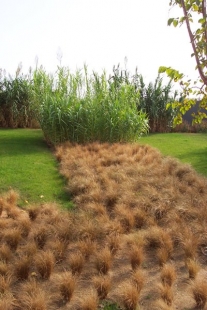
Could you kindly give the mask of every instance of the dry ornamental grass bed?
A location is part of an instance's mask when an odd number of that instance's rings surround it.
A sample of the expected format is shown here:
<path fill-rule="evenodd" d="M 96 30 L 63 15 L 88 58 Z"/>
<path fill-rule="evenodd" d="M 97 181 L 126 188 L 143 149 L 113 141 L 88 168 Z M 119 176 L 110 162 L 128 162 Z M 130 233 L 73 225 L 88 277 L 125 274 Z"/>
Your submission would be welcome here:
<path fill-rule="evenodd" d="M 135 144 L 102 144 L 74 145 L 67 143 L 57 148 L 56 155 L 60 163 L 60 171 L 68 180 L 68 189 L 76 206 L 72 212 L 62 211 L 54 205 L 30 206 L 25 212 L 17 207 L 17 194 L 11 191 L 0 199 L 0 309 L 15 309 L 35 310 L 58 309 L 90 310 L 103 308 L 103 301 L 109 301 L 117 304 L 122 309 L 132 310 L 137 309 L 148 310 L 155 309 L 205 309 L 207 297 L 207 214 L 206 210 L 207 192 L 206 179 L 198 175 L 190 166 L 184 165 L 173 159 L 164 157 L 156 150 L 148 146 L 142 146 Z"/>

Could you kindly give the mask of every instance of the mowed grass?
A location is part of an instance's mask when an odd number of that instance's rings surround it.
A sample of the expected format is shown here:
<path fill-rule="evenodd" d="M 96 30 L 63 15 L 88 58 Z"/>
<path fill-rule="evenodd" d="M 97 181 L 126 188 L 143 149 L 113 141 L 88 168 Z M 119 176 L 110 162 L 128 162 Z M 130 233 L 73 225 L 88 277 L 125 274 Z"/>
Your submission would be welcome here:
<path fill-rule="evenodd" d="M 41 130 L 33 129 L 16 129 L 12 130 L 8 129 L 1 129 L 0 134 L 0 192 L 5 192 L 12 188 L 20 193 L 20 205 L 24 205 L 33 203 L 48 202 L 56 202 L 66 206 L 71 206 L 70 200 L 64 189 L 65 182 L 63 177 L 59 175 L 57 162 L 44 140 L 43 135 Z"/>
<path fill-rule="evenodd" d="M 197 133 L 160 133 L 158 134 L 152 134 L 145 136 L 140 139 L 139 143 L 144 144 L 148 144 L 154 147 L 159 149 L 162 153 L 162 154 L 178 158 L 182 162 L 191 164 L 196 171 L 206 176 L 207 176 L 207 134 Z"/>

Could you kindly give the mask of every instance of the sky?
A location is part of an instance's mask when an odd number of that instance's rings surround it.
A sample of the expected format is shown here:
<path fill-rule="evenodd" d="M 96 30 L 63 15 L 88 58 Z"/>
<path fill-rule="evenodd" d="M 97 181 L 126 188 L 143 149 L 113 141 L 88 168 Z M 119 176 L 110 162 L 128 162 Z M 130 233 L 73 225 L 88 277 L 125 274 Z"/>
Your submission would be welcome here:
<path fill-rule="evenodd" d="M 48 72 L 54 72 L 59 64 L 66 66 L 73 70 L 83 67 L 85 62 L 90 70 L 100 72 L 104 69 L 110 73 L 114 65 L 120 64 L 125 69 L 125 58 L 127 58 L 127 69 L 134 74 L 136 66 L 139 73 L 143 75 L 145 81 L 154 81 L 157 76 L 159 66 L 170 66 L 182 72 L 190 78 L 196 78 L 195 59 L 191 57 L 192 49 L 185 24 L 176 28 L 167 26 L 167 20 L 171 17 L 178 17 L 180 8 L 171 9 L 168 0 L 51 0 L 0 0 L 0 67 L 12 75 L 15 74 L 18 64 L 22 63 L 23 72 L 27 73 L 30 67 L 35 68 L 37 58 L 38 64 L 43 66 Z"/>

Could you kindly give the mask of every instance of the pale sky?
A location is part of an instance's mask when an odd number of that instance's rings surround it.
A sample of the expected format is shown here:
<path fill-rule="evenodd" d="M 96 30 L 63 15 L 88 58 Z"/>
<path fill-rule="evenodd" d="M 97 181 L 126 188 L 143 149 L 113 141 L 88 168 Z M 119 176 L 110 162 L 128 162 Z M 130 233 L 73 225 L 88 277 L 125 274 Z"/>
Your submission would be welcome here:
<path fill-rule="evenodd" d="M 73 70 L 80 68 L 86 63 L 91 70 L 100 71 L 105 68 L 110 74 L 113 66 L 119 63 L 124 67 L 124 57 L 128 58 L 127 67 L 133 74 L 136 66 L 141 74 L 145 77 L 146 81 L 152 81 L 156 78 L 159 66 L 170 66 L 194 78 L 197 76 L 195 69 L 195 59 L 190 57 L 192 50 L 186 27 L 176 28 L 167 26 L 168 17 L 177 17 L 178 11 L 172 9 L 170 12 L 169 0 L 48 0 L 0 0 L 0 67 L 13 75 L 19 63 L 23 63 L 23 70 L 26 74 L 30 66 L 35 69 L 35 58 L 38 57 L 39 63 L 43 65 L 47 71 L 54 71 L 59 63 L 57 53 L 62 52 L 62 65 L 66 66 Z"/>

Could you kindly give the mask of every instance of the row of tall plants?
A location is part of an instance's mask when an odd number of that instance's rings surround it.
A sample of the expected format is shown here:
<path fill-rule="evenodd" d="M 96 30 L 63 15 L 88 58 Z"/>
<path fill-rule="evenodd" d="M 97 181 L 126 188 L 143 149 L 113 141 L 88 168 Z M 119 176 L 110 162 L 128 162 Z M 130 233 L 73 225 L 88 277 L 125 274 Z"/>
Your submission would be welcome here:
<path fill-rule="evenodd" d="M 20 128 L 33 127 L 37 126 L 36 116 L 34 112 L 32 96 L 33 85 L 32 74 L 31 68 L 29 73 L 25 75 L 21 73 L 21 65 L 19 65 L 16 72 L 15 77 L 6 74 L 6 71 L 0 69 L 0 127 L 7 128 Z"/>
<path fill-rule="evenodd" d="M 134 75 L 131 75 L 127 69 L 122 70 L 119 65 L 113 68 L 112 74 L 108 76 L 104 70 L 101 74 L 94 71 L 89 74 L 86 64 L 83 69 L 77 70 L 73 74 L 68 68 L 59 66 L 54 74 L 47 73 L 45 69 L 41 66 L 33 71 L 31 70 L 28 75 L 22 75 L 20 66 L 14 78 L 1 74 L 0 79 L 0 127 L 29 127 L 36 126 L 38 122 L 44 133 L 46 139 L 48 143 L 55 144 L 68 140 L 74 142 L 103 141 L 108 141 L 112 142 L 119 141 L 136 141 L 141 135 L 147 133 L 149 129 L 151 132 L 162 131 L 169 131 L 173 122 L 173 118 L 176 112 L 171 107 L 166 111 L 166 105 L 174 100 L 178 93 L 172 92 L 172 86 L 171 81 L 164 87 L 159 74 L 154 84 L 152 83 L 145 85 L 143 77 L 136 69 Z"/>

